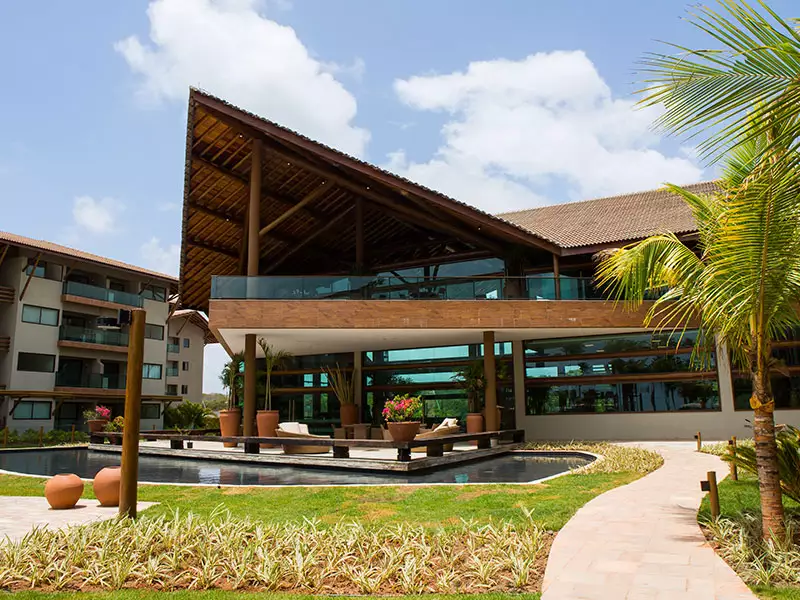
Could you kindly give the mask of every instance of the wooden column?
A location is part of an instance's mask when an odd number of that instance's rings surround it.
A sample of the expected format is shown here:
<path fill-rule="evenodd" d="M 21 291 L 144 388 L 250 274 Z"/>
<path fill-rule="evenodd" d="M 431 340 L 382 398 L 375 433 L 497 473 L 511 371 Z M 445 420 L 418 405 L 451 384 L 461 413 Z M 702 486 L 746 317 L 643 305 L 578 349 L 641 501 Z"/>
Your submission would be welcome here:
<path fill-rule="evenodd" d="M 143 365 L 144 338 L 146 315 L 143 309 L 133 309 L 129 337 L 124 417 L 125 422 L 123 433 L 121 464 L 119 515 L 136 519 L 137 513 L 138 483 L 138 465 Z"/>
<path fill-rule="evenodd" d="M 364 246 L 364 205 L 363 198 L 357 197 L 355 203 L 355 227 L 356 249 L 356 273 L 361 276 L 364 272 L 365 261 Z"/>
<path fill-rule="evenodd" d="M 355 351 L 354 354 L 353 370 L 352 375 L 353 379 L 354 401 L 355 404 L 358 408 L 358 418 L 357 422 L 361 424 L 363 417 L 363 383 L 362 372 L 363 360 L 362 362 L 363 354 L 361 351 Z"/>
<path fill-rule="evenodd" d="M 560 265 L 559 258 L 557 254 L 553 254 L 553 272 L 554 276 L 555 296 L 556 301 L 561 299 Z"/>
<path fill-rule="evenodd" d="M 255 277 L 259 276 L 260 243 L 259 233 L 262 171 L 262 145 L 260 140 L 254 139 L 252 143 L 249 205 L 247 221 L 248 233 L 247 277 Z M 243 419 L 243 436 L 254 436 L 254 425 L 256 409 L 256 338 L 255 334 L 245 334 L 245 357 Z M 252 296 L 257 287 L 248 285 L 248 297 Z"/>
<path fill-rule="evenodd" d="M 485 396 L 485 415 L 486 431 L 495 431 L 499 429 L 499 425 L 497 411 L 497 383 L 495 353 L 495 335 L 493 331 L 483 332 L 484 372 L 486 381 Z"/>

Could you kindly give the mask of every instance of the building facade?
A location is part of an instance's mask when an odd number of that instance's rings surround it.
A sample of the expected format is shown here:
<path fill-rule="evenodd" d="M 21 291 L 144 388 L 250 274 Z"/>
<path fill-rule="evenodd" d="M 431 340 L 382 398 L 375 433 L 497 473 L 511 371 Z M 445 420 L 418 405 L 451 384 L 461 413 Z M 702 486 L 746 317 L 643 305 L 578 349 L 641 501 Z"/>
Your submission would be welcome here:
<path fill-rule="evenodd" d="M 110 407 L 114 416 L 123 414 L 127 364 L 128 326 L 116 324 L 121 309 L 141 308 L 146 311 L 141 421 L 142 429 L 162 428 L 164 404 L 180 400 L 182 388 L 187 398 L 200 399 L 202 392 L 203 347 L 207 332 L 203 327 L 204 318 L 193 311 L 175 311 L 169 301 L 177 288 L 177 280 L 169 276 L 46 242 L 0 232 L 0 400 L 0 426 L 20 431 L 28 429 L 85 429 L 82 412 L 98 404 Z M 193 376 L 175 377 L 176 387 L 171 387 L 169 336 L 180 338 L 183 354 L 175 353 L 186 364 L 184 372 Z"/>
<path fill-rule="evenodd" d="M 487 378 L 484 413 L 488 428 L 524 428 L 528 439 L 690 439 L 699 430 L 706 439 L 748 435 L 748 381 L 714 340 L 700 339 L 691 327 L 678 336 L 642 327 L 650 301 L 634 312 L 608 300 L 593 282 L 596 254 L 668 229 L 691 245 L 697 234 L 691 213 L 679 198 L 660 190 L 492 215 L 360 161 L 194 89 L 189 104 L 180 287 L 182 307 L 208 312 L 210 329 L 229 352 L 245 352 L 244 432 L 253 432 L 253 415 L 258 406 L 258 338 L 296 355 L 291 363 L 275 374 L 274 406 L 285 420 L 300 420 L 323 432 L 339 420 L 338 401 L 328 386 L 325 368 L 336 365 L 353 371 L 362 422 L 378 422 L 383 400 L 401 392 L 423 395 L 427 421 L 467 414 L 467 394 L 457 383 L 459 369 L 480 360 Z M 776 421 L 800 424 L 800 345 L 792 335 L 774 349 L 788 367 L 788 376 L 775 373 Z M 696 346 L 708 359 L 701 368 L 691 360 Z M 696 193 L 713 193 L 714 182 L 692 185 Z"/>

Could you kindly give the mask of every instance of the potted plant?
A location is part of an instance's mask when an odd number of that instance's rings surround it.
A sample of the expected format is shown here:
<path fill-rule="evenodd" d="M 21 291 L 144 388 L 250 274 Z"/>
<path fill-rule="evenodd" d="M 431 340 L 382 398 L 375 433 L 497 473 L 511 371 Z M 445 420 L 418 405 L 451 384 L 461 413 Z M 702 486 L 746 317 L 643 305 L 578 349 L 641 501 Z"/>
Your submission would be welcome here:
<path fill-rule="evenodd" d="M 393 440 L 399 442 L 412 441 L 419 431 L 423 414 L 422 398 L 416 396 L 407 395 L 396 395 L 393 399 L 386 402 L 383 411 L 383 416 L 386 421 L 389 432 Z"/>
<path fill-rule="evenodd" d="M 484 418 L 482 413 L 483 405 L 483 395 L 486 383 L 484 373 L 483 361 L 477 360 L 458 368 L 452 378 L 460 387 L 466 391 L 468 404 L 468 413 L 466 419 L 466 429 L 467 433 L 479 433 L 484 431 Z"/>
<path fill-rule="evenodd" d="M 358 422 L 358 412 L 355 402 L 355 379 L 344 370 L 337 363 L 335 368 L 325 368 L 324 371 L 328 378 L 329 385 L 333 390 L 340 402 L 340 417 L 342 426 L 348 425 L 352 425 Z"/>
<path fill-rule="evenodd" d="M 98 405 L 91 409 L 87 410 L 83 412 L 83 416 L 87 424 L 90 433 L 95 433 L 103 431 L 105 426 L 109 421 L 111 414 L 111 410 L 104 406 Z"/>
<path fill-rule="evenodd" d="M 226 437 L 239 436 L 241 421 L 241 410 L 238 406 L 238 394 L 241 384 L 241 368 L 244 358 L 244 352 L 239 352 L 231 356 L 231 360 L 224 366 L 220 376 L 220 380 L 224 388 L 228 390 L 227 401 L 227 408 L 220 411 L 219 416 L 221 436 Z M 238 445 L 233 442 L 224 442 L 224 447 L 235 447 Z"/>
<path fill-rule="evenodd" d="M 259 338 L 257 341 L 264 355 L 265 361 L 265 385 L 266 383 L 264 409 L 257 411 L 256 420 L 258 433 L 259 437 L 276 437 L 280 418 L 279 411 L 272 409 L 272 389 L 271 378 L 273 371 L 284 367 L 286 363 L 293 355 L 287 351 L 274 349 L 264 338 Z M 261 444 L 261 448 L 268 448 L 274 446 L 270 444 Z"/>
<path fill-rule="evenodd" d="M 118 416 L 111 421 L 106 423 L 104 427 L 104 431 L 111 433 L 119 433 L 123 432 L 124 426 L 124 419 L 122 416 Z M 110 438 L 110 442 L 113 444 L 120 445 L 122 444 L 122 437 L 113 437 L 115 438 Z"/>

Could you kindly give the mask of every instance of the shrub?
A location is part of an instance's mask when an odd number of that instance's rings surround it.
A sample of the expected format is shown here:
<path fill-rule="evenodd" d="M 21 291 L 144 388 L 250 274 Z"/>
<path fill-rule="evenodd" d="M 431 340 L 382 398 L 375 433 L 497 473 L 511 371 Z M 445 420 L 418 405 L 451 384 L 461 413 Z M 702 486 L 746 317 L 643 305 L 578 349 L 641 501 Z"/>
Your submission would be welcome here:
<path fill-rule="evenodd" d="M 663 466 L 663 458 L 656 452 L 638 447 L 604 442 L 572 442 L 530 442 L 525 445 L 525 449 L 547 451 L 583 451 L 601 455 L 604 460 L 597 460 L 581 470 L 581 473 L 611 473 L 624 472 L 649 473 Z"/>
<path fill-rule="evenodd" d="M 314 522 L 266 524 L 232 518 L 226 513 L 216 513 L 208 519 L 175 514 L 173 519 L 110 520 L 62 530 L 36 529 L 19 541 L 0 544 L 0 588 L 7 590 L 38 588 L 58 590 L 153 588 L 160 590 L 220 588 L 238 590 L 290 591 L 311 594 L 383 594 L 468 593 L 500 591 L 537 591 L 552 536 L 532 523 L 523 524 L 477 525 L 468 523 L 432 531 L 403 524 L 371 528 L 358 523 L 341 523 L 325 528 Z"/>
<path fill-rule="evenodd" d="M 84 420 L 88 421 L 91 420 L 98 420 L 102 419 L 109 420 L 111 416 L 111 410 L 103 405 L 98 405 L 93 408 L 87 410 L 82 413 Z"/>
<path fill-rule="evenodd" d="M 423 412 L 422 401 L 420 397 L 406 395 L 397 395 L 391 400 L 386 401 L 382 412 L 384 419 L 388 422 L 404 422 L 421 420 L 423 416 Z"/>
<path fill-rule="evenodd" d="M 205 417 L 209 415 L 210 411 L 202 404 L 189 401 L 185 401 L 174 407 L 168 407 L 164 412 L 165 427 L 169 428 L 186 429 L 201 429 L 205 428 Z"/>
<path fill-rule="evenodd" d="M 122 416 L 118 416 L 104 426 L 104 431 L 109 432 L 122 432 L 124 427 L 124 419 Z"/>

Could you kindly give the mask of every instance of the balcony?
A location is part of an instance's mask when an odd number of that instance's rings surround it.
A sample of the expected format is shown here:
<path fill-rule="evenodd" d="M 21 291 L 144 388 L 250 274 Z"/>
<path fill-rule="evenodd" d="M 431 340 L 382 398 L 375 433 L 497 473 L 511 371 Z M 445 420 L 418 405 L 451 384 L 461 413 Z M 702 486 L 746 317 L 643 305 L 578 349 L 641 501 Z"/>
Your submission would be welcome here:
<path fill-rule="evenodd" d="M 180 352 L 180 346 L 177 344 L 172 344 L 168 343 L 167 346 L 167 352 L 169 353 L 176 354 Z"/>
<path fill-rule="evenodd" d="M 86 374 L 75 374 L 68 372 L 58 372 L 56 375 L 56 387 L 82 388 L 91 389 L 125 390 L 126 385 L 126 377 L 124 374 L 112 375 L 108 375 L 96 373 Z"/>
<path fill-rule="evenodd" d="M 166 376 L 169 377 L 178 377 L 179 375 L 179 371 L 178 367 L 167 367 L 166 370 Z"/>
<path fill-rule="evenodd" d="M 142 298 L 137 294 L 109 289 L 102 287 L 71 281 L 65 281 L 63 287 L 63 295 L 78 298 L 83 298 L 103 303 L 136 307 L 141 308 L 143 305 Z"/>
<path fill-rule="evenodd" d="M 13 304 L 16 298 L 16 293 L 14 287 L 4 286 L 0 286 L 0 303 L 4 303 Z"/>
<path fill-rule="evenodd" d="M 92 329 L 73 326 L 61 325 L 59 332 L 59 342 L 69 342 L 59 346 L 66 346 L 79 345 L 79 347 L 88 347 L 85 345 L 97 345 L 110 346 L 123 349 L 127 348 L 129 340 L 128 334 L 113 330 Z"/>
<path fill-rule="evenodd" d="M 10 336 L 4 336 L 0 335 L 0 352 L 6 352 L 10 351 L 11 340 Z"/>

